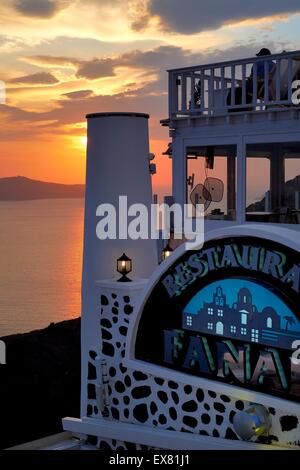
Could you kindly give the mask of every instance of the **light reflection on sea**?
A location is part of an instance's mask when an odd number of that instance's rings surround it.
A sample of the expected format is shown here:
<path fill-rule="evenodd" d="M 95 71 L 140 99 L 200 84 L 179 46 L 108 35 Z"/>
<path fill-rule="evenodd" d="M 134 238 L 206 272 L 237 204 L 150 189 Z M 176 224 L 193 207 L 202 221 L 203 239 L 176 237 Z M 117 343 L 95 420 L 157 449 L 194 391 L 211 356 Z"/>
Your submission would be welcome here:
<path fill-rule="evenodd" d="M 55 322 L 80 316 L 80 295 L 83 229 L 84 199 L 52 199 L 48 200 L 5 202 L 0 202 L 0 336 L 28 331 L 45 327 L 51 322 Z"/>

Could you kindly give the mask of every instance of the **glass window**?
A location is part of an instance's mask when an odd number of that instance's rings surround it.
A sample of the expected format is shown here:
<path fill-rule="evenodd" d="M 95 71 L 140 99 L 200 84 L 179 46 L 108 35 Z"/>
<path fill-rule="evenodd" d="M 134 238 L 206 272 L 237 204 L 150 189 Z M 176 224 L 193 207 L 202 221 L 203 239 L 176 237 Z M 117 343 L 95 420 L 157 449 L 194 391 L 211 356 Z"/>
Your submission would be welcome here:
<path fill-rule="evenodd" d="M 247 335 L 247 329 L 242 327 L 241 330 L 241 334 L 243 335 Z"/>
<path fill-rule="evenodd" d="M 187 147 L 187 202 L 194 204 L 204 204 L 205 218 L 212 220 L 236 220 L 236 146 L 232 145 L 223 146 L 193 147 Z"/>
<path fill-rule="evenodd" d="M 267 320 L 267 328 L 272 328 L 273 324 L 273 322 L 271 317 L 268 317 Z"/>
<path fill-rule="evenodd" d="M 192 326 L 192 316 L 187 316 L 186 319 L 186 325 L 188 326 Z"/>
<path fill-rule="evenodd" d="M 242 313 L 241 316 L 241 324 L 246 325 L 247 323 L 247 315 L 246 313 Z"/>
<path fill-rule="evenodd" d="M 219 316 L 223 316 L 223 309 L 218 309 L 217 314 Z"/>
<path fill-rule="evenodd" d="M 294 224 L 300 224 L 300 142 L 290 143 L 273 143 L 255 144 L 247 145 L 246 151 L 247 161 L 247 182 L 246 205 L 246 221 Z"/>

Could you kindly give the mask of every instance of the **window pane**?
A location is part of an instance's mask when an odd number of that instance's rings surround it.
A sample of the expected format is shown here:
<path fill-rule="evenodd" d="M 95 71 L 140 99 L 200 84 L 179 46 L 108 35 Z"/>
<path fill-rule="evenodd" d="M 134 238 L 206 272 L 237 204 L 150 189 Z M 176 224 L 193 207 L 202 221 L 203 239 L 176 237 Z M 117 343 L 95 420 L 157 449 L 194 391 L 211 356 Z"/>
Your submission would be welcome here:
<path fill-rule="evenodd" d="M 214 147 L 192 147 L 188 148 L 187 163 L 187 202 L 194 204 L 204 204 L 205 218 L 213 220 L 235 220 L 236 216 L 236 146 L 216 146 Z"/>
<path fill-rule="evenodd" d="M 300 224 L 300 143 L 265 143 L 263 144 L 254 144 L 248 145 L 246 150 L 247 162 L 247 177 L 246 220 L 251 221 L 290 224 Z"/>

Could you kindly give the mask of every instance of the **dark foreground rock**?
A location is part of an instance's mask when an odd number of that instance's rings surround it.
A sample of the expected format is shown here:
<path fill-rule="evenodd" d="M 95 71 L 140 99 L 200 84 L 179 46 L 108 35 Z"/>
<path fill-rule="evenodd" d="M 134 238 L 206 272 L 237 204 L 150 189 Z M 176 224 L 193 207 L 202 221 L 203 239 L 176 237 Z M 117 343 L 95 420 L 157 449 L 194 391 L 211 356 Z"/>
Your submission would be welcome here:
<path fill-rule="evenodd" d="M 56 433 L 62 431 L 61 418 L 67 416 L 78 417 L 80 413 L 80 318 L 50 325 L 46 329 L 6 337 L 1 339 L 5 341 L 7 354 L 6 365 L 0 365 L 0 421 L 1 449 L 5 448 Z"/>

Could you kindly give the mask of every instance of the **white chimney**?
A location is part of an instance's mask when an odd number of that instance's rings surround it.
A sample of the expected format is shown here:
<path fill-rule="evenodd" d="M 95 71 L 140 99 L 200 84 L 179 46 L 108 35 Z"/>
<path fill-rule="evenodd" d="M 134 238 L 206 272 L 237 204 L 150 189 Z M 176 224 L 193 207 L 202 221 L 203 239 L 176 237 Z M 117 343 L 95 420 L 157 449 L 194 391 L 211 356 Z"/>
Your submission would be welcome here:
<path fill-rule="evenodd" d="M 133 270 L 130 275 L 134 278 L 146 278 L 150 276 L 157 264 L 156 240 L 141 240 L 111 239 L 101 240 L 96 236 L 96 226 L 100 219 L 96 214 L 97 207 L 104 202 L 114 205 L 118 218 L 119 195 L 125 195 L 128 199 L 128 206 L 137 203 L 142 203 L 150 210 L 152 199 L 151 177 L 149 169 L 149 156 L 148 115 L 137 113 L 98 113 L 87 115 L 88 125 L 85 220 L 84 239 L 83 280 L 83 289 L 97 280 L 119 277 L 116 271 L 116 261 L 124 252 L 132 259 Z"/>

